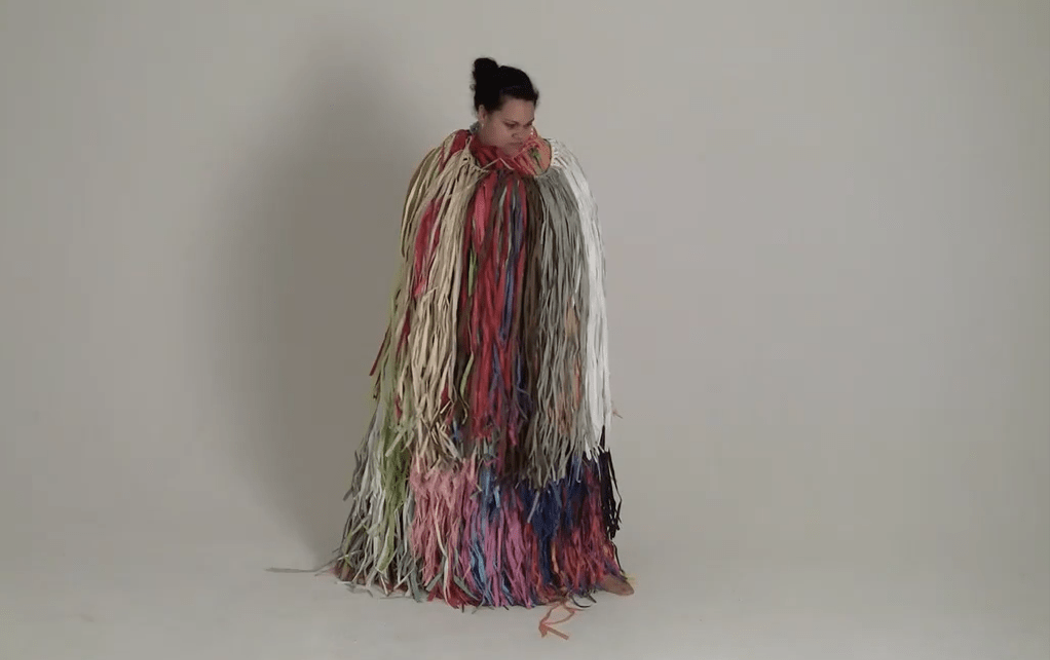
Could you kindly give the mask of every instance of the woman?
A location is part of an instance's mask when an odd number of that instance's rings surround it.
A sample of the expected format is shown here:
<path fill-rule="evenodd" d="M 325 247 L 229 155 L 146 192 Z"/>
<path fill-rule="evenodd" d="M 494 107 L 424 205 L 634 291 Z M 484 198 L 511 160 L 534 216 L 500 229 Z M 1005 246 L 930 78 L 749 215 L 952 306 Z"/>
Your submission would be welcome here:
<path fill-rule="evenodd" d="M 607 368 L 603 253 L 595 206 L 579 164 L 561 143 L 540 138 L 533 123 L 539 95 L 526 73 L 482 57 L 475 62 L 473 91 L 478 120 L 470 129 L 455 131 L 425 157 L 412 178 L 403 212 L 401 239 L 402 266 L 388 328 L 373 370 L 376 408 L 347 497 L 352 503 L 335 569 L 342 581 L 390 592 L 407 591 L 418 600 L 439 598 L 454 606 L 534 606 L 601 590 L 630 594 L 612 539 L 619 526 L 619 506 L 612 463 L 604 441 L 612 412 Z"/>

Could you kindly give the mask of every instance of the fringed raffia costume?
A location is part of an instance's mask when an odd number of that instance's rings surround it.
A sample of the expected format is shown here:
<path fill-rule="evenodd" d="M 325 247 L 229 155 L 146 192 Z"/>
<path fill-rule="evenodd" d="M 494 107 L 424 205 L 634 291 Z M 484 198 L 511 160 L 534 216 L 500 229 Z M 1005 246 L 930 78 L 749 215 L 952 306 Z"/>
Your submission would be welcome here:
<path fill-rule="evenodd" d="M 334 570 L 343 582 L 389 593 L 403 591 L 419 600 L 439 598 L 454 606 L 533 606 L 593 592 L 605 576 L 623 577 L 613 538 L 619 526 L 619 498 L 605 436 L 612 416 L 608 366 L 603 247 L 596 206 L 578 161 L 560 142 L 534 139 L 514 158 L 482 145 L 474 128 L 454 132 L 426 156 L 412 178 L 404 208 L 401 235 L 402 265 L 387 331 L 373 370 L 375 412 L 346 498 L 352 503 Z"/>

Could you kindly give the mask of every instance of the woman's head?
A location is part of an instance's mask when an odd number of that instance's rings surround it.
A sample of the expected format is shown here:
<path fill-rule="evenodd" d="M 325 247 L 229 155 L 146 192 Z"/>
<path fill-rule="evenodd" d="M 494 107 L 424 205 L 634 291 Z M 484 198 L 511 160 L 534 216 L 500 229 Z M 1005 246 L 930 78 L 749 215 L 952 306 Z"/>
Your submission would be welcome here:
<path fill-rule="evenodd" d="M 479 122 L 479 136 L 483 143 L 499 148 L 512 155 L 517 153 L 533 133 L 533 125 L 539 94 L 527 74 L 516 68 L 498 65 L 493 59 L 479 58 L 474 63 L 473 76 L 474 106 Z"/>

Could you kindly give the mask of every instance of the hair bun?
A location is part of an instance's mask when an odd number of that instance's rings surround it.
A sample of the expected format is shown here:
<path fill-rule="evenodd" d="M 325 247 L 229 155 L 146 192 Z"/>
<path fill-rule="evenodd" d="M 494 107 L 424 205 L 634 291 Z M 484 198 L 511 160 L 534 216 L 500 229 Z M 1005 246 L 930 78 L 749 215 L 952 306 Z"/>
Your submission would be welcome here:
<path fill-rule="evenodd" d="M 499 70 L 499 65 L 494 59 L 484 57 L 475 59 L 473 71 L 473 75 L 475 83 L 482 83 L 493 79 L 497 74 Z"/>

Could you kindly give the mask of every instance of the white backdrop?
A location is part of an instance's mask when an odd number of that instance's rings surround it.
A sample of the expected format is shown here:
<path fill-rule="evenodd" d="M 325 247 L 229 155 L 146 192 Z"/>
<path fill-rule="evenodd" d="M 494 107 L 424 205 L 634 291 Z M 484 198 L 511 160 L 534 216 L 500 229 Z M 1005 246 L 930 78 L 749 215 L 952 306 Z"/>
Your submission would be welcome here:
<path fill-rule="evenodd" d="M 698 589 L 677 597 L 682 617 L 733 590 L 717 580 L 729 570 L 762 576 L 859 575 L 908 583 L 937 574 L 927 596 L 956 602 L 1023 653 L 1050 646 L 1050 265 L 1050 2 L 1033 0 L 974 3 L 805 0 L 801 2 L 334 2 L 7 1 L 0 3 L 0 541 L 3 608 L 25 637 L 0 634 L 0 648 L 34 649 L 46 617 L 76 617 L 83 593 L 124 589 L 106 574 L 136 560 L 171 567 L 194 548 L 236 555 L 251 546 L 244 570 L 319 563 L 339 541 L 354 453 L 368 420 L 369 368 L 380 342 L 394 273 L 400 205 L 411 170 L 428 147 L 470 120 L 471 60 L 483 54 L 528 70 L 542 93 L 539 130 L 568 142 L 581 158 L 600 202 L 607 241 L 614 397 L 621 415 L 610 435 L 624 502 L 623 561 L 638 578 L 634 608 L 685 583 Z M 777 602 L 810 585 L 815 603 L 853 589 L 796 578 Z M 101 658 L 140 648 L 111 639 L 97 647 Z M 87 580 L 56 602 L 53 580 Z M 946 622 L 932 638 L 975 629 Z"/>

